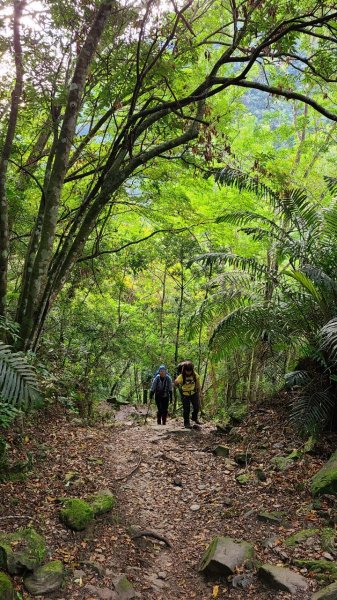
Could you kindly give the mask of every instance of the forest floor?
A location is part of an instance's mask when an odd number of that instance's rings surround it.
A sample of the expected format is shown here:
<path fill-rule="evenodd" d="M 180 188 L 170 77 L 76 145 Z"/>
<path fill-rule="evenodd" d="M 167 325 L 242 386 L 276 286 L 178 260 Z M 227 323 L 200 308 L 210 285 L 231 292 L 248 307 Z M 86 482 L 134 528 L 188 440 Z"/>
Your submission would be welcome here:
<path fill-rule="evenodd" d="M 234 438 L 218 432 L 213 424 L 204 424 L 200 431 L 182 429 L 181 419 L 170 419 L 165 427 L 157 425 L 152 417 L 144 425 L 144 408 L 126 407 L 117 413 L 114 420 L 105 419 L 93 426 L 80 427 L 77 420 L 63 413 L 42 415 L 22 430 L 7 436 L 15 460 L 31 455 L 33 470 L 24 482 L 9 481 L 0 485 L 0 529 L 6 533 L 28 524 L 45 535 L 50 558 L 62 560 L 66 568 L 65 584 L 61 591 L 47 597 L 62 600 L 116 599 L 113 583 L 118 574 L 125 573 L 141 600 L 163 600 L 227 598 L 234 600 L 309 599 L 318 585 L 311 572 L 303 568 L 301 572 L 309 581 L 309 590 L 292 596 L 266 588 L 252 571 L 233 578 L 232 582 L 208 580 L 198 572 L 198 565 L 207 546 L 215 535 L 225 535 L 253 543 L 257 561 L 287 566 L 296 571 L 295 558 L 337 559 L 333 549 L 328 554 L 314 537 L 291 549 L 284 542 L 288 536 L 304 528 L 325 528 L 333 510 L 333 497 L 322 498 L 320 510 L 313 510 L 309 485 L 311 476 L 317 472 L 333 448 L 334 440 L 325 443 L 318 454 L 304 454 L 285 472 L 275 470 L 271 463 L 272 457 L 286 454 L 304 444 L 285 423 L 283 402 L 277 406 L 265 405 L 256 410 L 236 429 Z M 117 508 L 111 513 L 97 518 L 89 530 L 77 534 L 68 530 L 59 521 L 60 497 L 85 497 L 107 487 L 117 496 Z M 238 451 L 252 454 L 252 462 L 244 467 L 231 464 L 211 451 L 219 444 L 229 446 L 231 458 Z M 257 514 L 261 511 L 284 511 L 286 516 L 282 523 L 272 524 L 258 521 Z M 132 538 L 138 529 L 158 533 L 165 541 L 149 537 Z M 238 484 L 237 473 L 252 475 L 245 485 Z M 24 599 L 30 598 L 18 577 L 16 584 Z M 255 469 L 263 469 L 266 481 L 258 481 Z"/>

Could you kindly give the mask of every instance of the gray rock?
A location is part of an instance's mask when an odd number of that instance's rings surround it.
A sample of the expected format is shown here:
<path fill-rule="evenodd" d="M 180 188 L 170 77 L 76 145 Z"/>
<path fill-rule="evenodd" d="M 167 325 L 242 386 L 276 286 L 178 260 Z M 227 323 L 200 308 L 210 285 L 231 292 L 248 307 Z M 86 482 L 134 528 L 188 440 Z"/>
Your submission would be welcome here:
<path fill-rule="evenodd" d="M 229 449 L 227 446 L 219 445 L 213 451 L 216 456 L 220 456 L 226 458 L 229 456 Z"/>
<path fill-rule="evenodd" d="M 200 505 L 198 504 L 193 504 L 190 506 L 190 510 L 195 512 L 199 510 L 200 509 Z"/>
<path fill-rule="evenodd" d="M 30 594 L 34 596 L 47 594 L 60 588 L 62 584 L 64 576 L 64 571 L 62 561 L 55 560 L 57 561 L 52 561 L 40 567 L 31 575 L 24 579 L 24 586 Z"/>
<path fill-rule="evenodd" d="M 280 567 L 270 564 L 263 564 L 258 571 L 258 577 L 265 583 L 274 589 L 286 591 L 292 594 L 296 594 L 302 590 L 304 591 L 308 589 L 308 582 L 303 576 L 285 567 Z"/>
<path fill-rule="evenodd" d="M 312 595 L 312 600 L 337 600 L 337 582 L 333 582 L 333 583 L 326 587 L 320 590 Z"/>
<path fill-rule="evenodd" d="M 199 570 L 207 575 L 218 577 L 219 576 L 228 576 L 234 573 L 235 570 L 246 562 L 251 560 L 254 556 L 254 550 L 252 545 L 245 542 L 237 542 L 229 537 L 215 537 L 207 549 L 200 563 Z"/>
<path fill-rule="evenodd" d="M 112 590 L 108 588 L 100 588 L 90 584 L 89 584 L 85 586 L 85 590 L 86 590 L 92 595 L 96 596 L 98 599 L 103 600 L 118 600 L 118 597 L 116 593 Z"/>
<path fill-rule="evenodd" d="M 272 511 L 274 512 L 262 512 L 258 513 L 257 518 L 260 522 L 266 522 L 272 524 L 281 524 L 282 521 L 284 517 L 284 513 L 282 512 Z"/>
<path fill-rule="evenodd" d="M 136 593 L 131 583 L 124 574 L 120 576 L 113 580 L 114 587 L 117 594 L 118 600 L 131 600 L 136 597 Z"/>

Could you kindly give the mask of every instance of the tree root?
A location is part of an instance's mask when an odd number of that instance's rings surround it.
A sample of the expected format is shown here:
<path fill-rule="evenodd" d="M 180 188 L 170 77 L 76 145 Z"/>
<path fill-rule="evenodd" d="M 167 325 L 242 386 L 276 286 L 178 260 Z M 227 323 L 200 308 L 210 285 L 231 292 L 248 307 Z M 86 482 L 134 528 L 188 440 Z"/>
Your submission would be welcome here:
<path fill-rule="evenodd" d="M 141 537 L 151 537 L 160 541 L 164 542 L 168 547 L 172 548 L 172 545 L 170 541 L 164 536 L 156 532 L 148 530 L 142 530 L 135 533 L 130 537 L 133 539 L 137 539 Z"/>

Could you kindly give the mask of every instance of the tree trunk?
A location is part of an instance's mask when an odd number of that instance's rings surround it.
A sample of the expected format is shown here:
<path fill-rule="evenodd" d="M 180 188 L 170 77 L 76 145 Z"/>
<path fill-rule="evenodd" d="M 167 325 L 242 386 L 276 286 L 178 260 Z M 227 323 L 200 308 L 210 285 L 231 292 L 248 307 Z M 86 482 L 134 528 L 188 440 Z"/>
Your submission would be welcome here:
<path fill-rule="evenodd" d="M 15 85 L 11 97 L 11 102 L 9 118 L 6 135 L 2 152 L 0 158 L 0 316 L 6 316 L 7 292 L 7 279 L 9 248 L 8 205 L 6 185 L 8 166 L 13 144 L 17 121 L 20 101 L 23 88 L 23 76 L 22 49 L 20 37 L 20 21 L 25 2 L 18 0 L 14 0 L 14 14 L 13 37 L 16 77 Z"/>

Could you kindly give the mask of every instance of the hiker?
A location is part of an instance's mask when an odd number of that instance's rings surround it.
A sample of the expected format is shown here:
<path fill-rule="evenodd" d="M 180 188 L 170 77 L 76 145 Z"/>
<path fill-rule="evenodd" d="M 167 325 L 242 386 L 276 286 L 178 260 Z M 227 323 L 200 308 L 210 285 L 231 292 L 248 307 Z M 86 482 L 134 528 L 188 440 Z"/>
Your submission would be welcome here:
<path fill-rule="evenodd" d="M 167 416 L 168 412 L 168 408 L 169 402 L 172 402 L 172 380 L 170 376 L 167 372 L 165 365 L 161 365 L 159 368 L 159 372 L 153 379 L 150 391 L 150 400 L 155 396 L 155 400 L 157 407 L 157 423 L 160 424 L 166 425 Z"/>
<path fill-rule="evenodd" d="M 181 393 L 183 408 L 184 428 L 192 428 L 190 421 L 190 413 L 191 403 L 193 408 L 191 417 L 195 424 L 201 424 L 198 419 L 199 405 L 199 396 L 201 391 L 199 374 L 194 369 L 194 364 L 190 361 L 182 361 L 182 367 L 181 374 L 175 379 L 174 383 L 179 389 Z"/>

